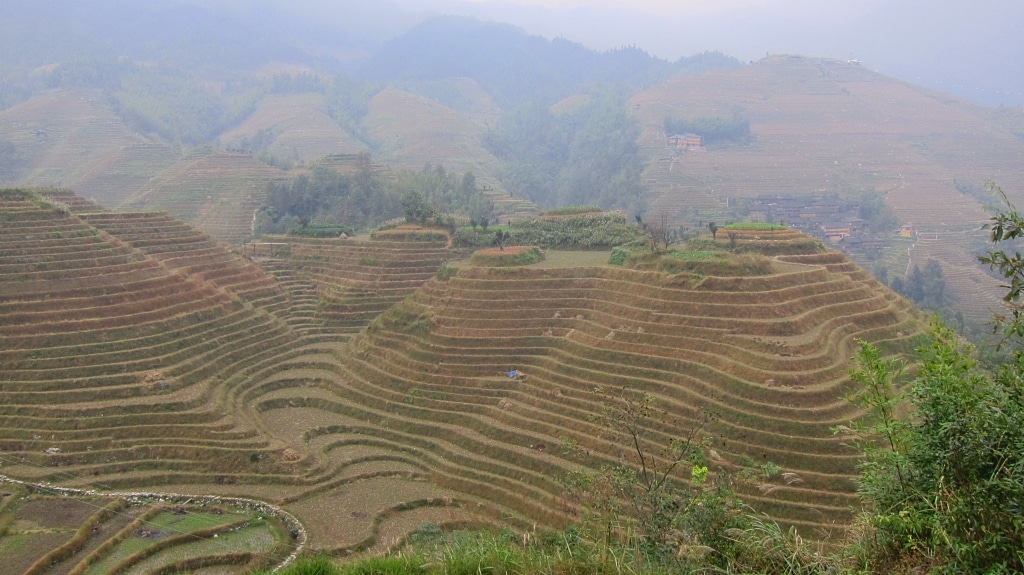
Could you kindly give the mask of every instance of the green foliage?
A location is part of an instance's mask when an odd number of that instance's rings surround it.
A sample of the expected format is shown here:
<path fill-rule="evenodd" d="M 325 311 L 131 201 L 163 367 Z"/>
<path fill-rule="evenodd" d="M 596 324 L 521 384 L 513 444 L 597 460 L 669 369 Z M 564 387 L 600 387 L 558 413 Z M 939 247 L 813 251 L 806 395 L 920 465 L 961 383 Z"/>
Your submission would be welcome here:
<path fill-rule="evenodd" d="M 402 199 L 403 212 L 407 221 L 424 224 L 430 223 L 440 215 L 455 214 L 482 222 L 494 217 L 493 201 L 477 187 L 475 175 L 470 171 L 461 175 L 447 171 L 441 166 L 432 166 L 428 164 L 420 171 L 405 170 L 398 172 L 392 182 L 395 191 Z M 444 227 L 448 227 L 446 222 L 441 222 Z"/>
<path fill-rule="evenodd" d="M 840 561 L 824 549 L 822 545 L 812 545 L 802 538 L 794 526 L 785 530 L 776 522 L 762 516 L 749 517 L 749 524 L 744 530 L 732 530 L 731 534 L 735 539 L 735 548 L 729 562 L 729 572 L 799 575 L 807 575 L 837 573 Z"/>
<path fill-rule="evenodd" d="M 516 244 L 538 245 L 544 248 L 568 248 L 573 247 L 585 249 L 608 248 L 633 241 L 641 237 L 641 232 L 634 226 L 628 225 L 624 214 L 620 212 L 603 212 L 595 214 L 589 213 L 550 219 L 541 219 L 513 221 L 511 229 Z"/>
<path fill-rule="evenodd" d="M 952 330 L 935 323 L 930 344 L 919 348 L 916 376 L 909 386 L 910 415 L 900 417 L 897 412 L 899 364 L 883 361 L 874 347 L 862 343 L 854 378 L 864 389 L 855 399 L 870 411 L 871 421 L 850 431 L 864 456 L 859 490 L 869 508 L 864 520 L 871 529 L 868 562 L 876 567 L 911 564 L 929 565 L 938 572 L 1017 572 L 1024 568 L 1024 541 L 1021 537 L 1024 524 L 1024 354 L 1016 354 L 1012 362 L 1002 365 L 994 374 L 979 370 L 970 349 Z"/>
<path fill-rule="evenodd" d="M 144 70 L 121 76 L 118 87 L 110 89 L 109 95 L 115 109 L 124 120 L 143 132 L 156 133 L 166 140 L 188 144 L 199 144 L 211 142 L 225 129 L 251 114 L 255 109 L 259 94 L 255 91 L 223 92 L 219 94 L 206 87 L 200 79 L 185 73 L 169 69 Z"/>
<path fill-rule="evenodd" d="M 401 202 L 406 222 L 411 223 L 418 223 L 424 226 L 436 213 L 434 208 L 424 201 L 422 196 L 417 190 L 409 190 L 402 195 Z"/>
<path fill-rule="evenodd" d="M 1004 250 L 991 250 L 979 258 L 981 263 L 989 265 L 991 269 L 995 270 L 1009 283 L 1003 286 L 1008 290 L 1004 298 L 1010 316 L 999 316 L 999 324 L 1003 329 L 1004 338 L 1024 338 L 1024 307 L 1021 303 L 1021 295 L 1024 290 L 1024 258 L 1019 251 L 1015 250 L 1011 254 Z M 987 186 L 990 191 L 1000 197 L 1004 207 L 994 215 L 986 226 L 990 231 L 991 243 L 1009 242 L 1016 246 L 1024 235 L 1024 218 L 1011 203 L 1002 189 L 990 181 Z"/>
<path fill-rule="evenodd" d="M 454 230 L 454 214 L 478 216 L 482 221 L 493 214 L 493 203 L 477 186 L 472 173 L 458 174 L 446 172 L 442 166 L 427 166 L 421 171 L 403 170 L 393 174 L 382 174 L 377 171 L 369 154 L 363 153 L 355 156 L 355 171 L 350 174 L 342 174 L 325 165 L 316 165 L 310 174 L 299 174 L 292 182 L 268 183 L 266 202 L 257 218 L 257 231 L 261 233 L 280 233 L 303 221 L 359 229 L 371 228 L 404 214 L 407 221 Z"/>
<path fill-rule="evenodd" d="M 584 204 L 597 204 L 605 208 L 621 208 L 636 212 L 642 211 L 644 206 L 643 189 L 639 179 L 644 166 L 636 141 L 639 134 L 639 123 L 627 113 L 624 95 L 609 92 L 594 94 L 588 103 L 576 110 L 556 116 L 546 106 L 530 103 L 511 108 L 484 138 L 485 147 L 503 161 L 500 178 L 504 186 L 518 196 L 527 198 L 541 206 Z"/>
<path fill-rule="evenodd" d="M 608 261 L 609 264 L 621 266 L 625 264 L 630 254 L 630 250 L 617 246 L 612 249 L 612 251 Z"/>
<path fill-rule="evenodd" d="M 564 206 L 545 211 L 542 215 L 548 216 L 571 215 L 591 213 L 604 211 L 599 206 L 593 205 L 571 205 L 569 206 Z"/>
<path fill-rule="evenodd" d="M 458 273 L 458 268 L 451 266 L 445 261 L 441 266 L 436 273 L 436 277 L 440 280 L 444 281 L 449 279 Z"/>
<path fill-rule="evenodd" d="M 725 143 L 747 143 L 750 138 L 750 130 L 749 121 L 736 112 L 731 118 L 711 117 L 699 117 L 692 119 L 675 119 L 668 117 L 664 119 L 664 128 L 665 134 L 670 135 L 693 133 L 701 136 L 703 145 L 711 145 Z"/>
<path fill-rule="evenodd" d="M 885 202 L 885 198 L 882 194 L 874 193 L 866 193 L 861 196 L 858 207 L 858 216 L 865 221 L 867 227 L 870 231 L 878 233 L 890 233 L 899 228 L 899 221 L 895 213 Z"/>
<path fill-rule="evenodd" d="M 677 250 L 673 249 L 668 251 L 665 255 L 665 257 L 682 261 L 702 261 L 722 259 L 724 254 L 711 250 Z"/>
<path fill-rule="evenodd" d="M 935 259 L 928 259 L 923 271 L 915 264 L 910 273 L 900 283 L 894 283 L 894 290 L 903 295 L 921 307 L 932 310 L 938 310 L 947 306 L 949 302 L 945 290 L 946 284 L 941 265 Z"/>
<path fill-rule="evenodd" d="M 317 556 L 313 557 L 300 557 L 293 563 L 278 571 L 260 570 L 250 572 L 250 575 L 269 575 L 273 572 L 277 575 L 341 575 L 349 573 L 367 574 L 402 573 L 402 571 L 379 570 L 367 570 L 363 567 L 359 570 L 345 570 L 329 558 L 324 556 Z M 371 560 L 366 562 L 373 563 Z"/>
<path fill-rule="evenodd" d="M 705 276 L 720 276 L 725 277 L 766 275 L 772 273 L 773 269 L 769 258 L 756 254 L 730 254 L 726 252 L 698 248 L 686 250 L 672 250 L 655 253 L 640 251 L 630 252 L 625 265 L 631 269 L 651 270 L 669 274 L 676 274 L 685 272 Z"/>
<path fill-rule="evenodd" d="M 356 171 L 352 174 L 341 174 L 327 166 L 319 165 L 313 168 L 311 175 L 301 174 L 289 183 L 268 182 L 266 204 L 261 211 L 265 217 L 259 221 L 258 233 L 281 233 L 285 225 L 291 226 L 294 220 L 349 227 L 356 229 L 370 227 L 397 216 L 401 208 L 395 190 L 388 186 L 383 178 L 374 172 L 369 154 L 360 154 L 356 160 Z"/>
<path fill-rule="evenodd" d="M 501 230 L 505 236 L 505 245 L 536 245 L 543 249 L 606 249 L 638 240 L 643 236 L 639 229 L 626 223 L 625 215 L 620 212 L 601 212 L 597 213 L 584 213 L 554 218 L 540 218 L 529 220 L 516 220 L 510 223 L 511 227 Z M 468 227 L 458 228 L 453 237 L 453 244 L 457 246 L 479 248 L 492 246 L 499 229 L 479 230 Z"/>

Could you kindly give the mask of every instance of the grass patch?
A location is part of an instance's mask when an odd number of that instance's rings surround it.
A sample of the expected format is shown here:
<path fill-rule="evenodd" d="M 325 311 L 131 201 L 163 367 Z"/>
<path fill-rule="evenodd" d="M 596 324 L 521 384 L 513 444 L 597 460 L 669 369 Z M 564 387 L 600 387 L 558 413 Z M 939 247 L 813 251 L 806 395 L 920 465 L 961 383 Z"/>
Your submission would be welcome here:
<path fill-rule="evenodd" d="M 485 267 L 506 267 L 530 265 L 541 261 L 545 258 L 539 248 L 535 246 L 510 246 L 503 249 L 495 248 L 480 250 L 474 253 L 471 259 L 471 265 Z"/>

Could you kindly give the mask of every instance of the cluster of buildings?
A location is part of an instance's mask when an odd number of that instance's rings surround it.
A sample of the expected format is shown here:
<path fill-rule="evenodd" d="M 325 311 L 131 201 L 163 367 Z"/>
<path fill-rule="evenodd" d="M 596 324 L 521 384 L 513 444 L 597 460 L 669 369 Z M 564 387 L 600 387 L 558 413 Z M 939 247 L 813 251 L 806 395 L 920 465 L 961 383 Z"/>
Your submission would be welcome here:
<path fill-rule="evenodd" d="M 868 222 L 859 217 L 859 205 L 855 202 L 842 201 L 837 197 L 797 196 L 763 196 L 752 199 L 748 205 L 750 220 L 755 221 L 780 223 L 843 249 L 868 253 L 877 252 L 885 246 L 887 239 L 886 234 L 874 234 L 869 229 Z M 913 237 L 915 231 L 912 225 L 908 224 L 901 227 L 899 234 L 906 237 Z"/>

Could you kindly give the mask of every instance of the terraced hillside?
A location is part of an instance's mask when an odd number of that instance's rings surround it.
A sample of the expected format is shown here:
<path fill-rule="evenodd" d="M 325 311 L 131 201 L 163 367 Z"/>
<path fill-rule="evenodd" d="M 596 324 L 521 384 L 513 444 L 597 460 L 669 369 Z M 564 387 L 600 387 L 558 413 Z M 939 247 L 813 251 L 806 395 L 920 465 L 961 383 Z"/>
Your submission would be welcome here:
<path fill-rule="evenodd" d="M 104 206 L 115 209 L 127 200 L 145 189 L 155 177 L 181 159 L 181 153 L 167 145 L 156 143 L 140 143 L 123 147 L 119 152 L 107 158 L 104 162 L 92 167 L 76 182 L 72 186 L 77 193 L 94 200 Z"/>
<path fill-rule="evenodd" d="M 0 516 L 5 522 L 5 531 L 0 536 L 0 556 L 4 557 L 4 573 L 91 575 L 109 573 L 193 572 L 197 569 L 216 569 L 219 574 L 242 574 L 258 567 L 272 567 L 286 560 L 301 547 L 301 542 L 288 533 L 298 525 L 291 517 L 258 502 L 214 497 L 169 498 L 132 493 L 102 494 L 4 480 L 0 485 Z"/>
<path fill-rule="evenodd" d="M 727 198 L 751 198 L 759 195 L 836 194 L 854 197 L 868 191 L 881 192 L 903 223 L 913 223 L 924 237 L 950 235 L 949 248 L 956 253 L 943 258 L 945 272 L 950 276 L 968 273 L 949 262 L 974 259 L 967 247 L 985 239 L 977 230 L 970 242 L 955 244 L 965 226 L 978 229 L 988 215 L 975 198 L 959 193 L 955 181 L 980 185 L 989 178 L 1000 183 L 1018 204 L 1024 199 L 1024 177 L 1018 169 L 1024 159 L 1024 143 L 1003 124 L 993 121 L 991 111 L 963 100 L 900 82 L 848 62 L 777 55 L 742 69 L 708 73 L 695 78 L 679 78 L 645 91 L 632 99 L 633 114 L 644 125 L 640 143 L 649 162 L 643 178 L 650 191 L 652 212 L 664 211 L 690 227 L 697 219 L 710 220 Z M 735 114 L 749 120 L 752 139 L 750 145 L 733 145 L 677 154 L 667 148 L 663 125 L 664 118 L 731 117 Z M 971 267 L 986 294 L 997 287 L 975 264 Z M 968 283 L 956 288 L 965 302 L 973 294 Z"/>
<path fill-rule="evenodd" d="M 121 210 L 146 211 L 163 211 L 196 227 L 205 230 L 218 240 L 233 244 L 240 244 L 253 236 L 251 226 L 254 213 L 264 202 L 268 181 L 284 180 L 287 176 L 285 172 L 260 162 L 248 154 L 225 152 L 207 148 L 198 150 L 159 174 L 142 190 L 118 206 Z"/>
<path fill-rule="evenodd" d="M 592 422 L 602 399 L 595 389 L 651 392 L 682 423 L 662 429 L 656 440 L 682 432 L 702 406 L 720 413 L 714 448 L 721 466 L 731 468 L 771 460 L 801 478 L 793 484 L 766 488 L 773 495 L 749 494 L 755 506 L 793 523 L 813 528 L 850 517 L 855 458 L 829 430 L 858 414 L 841 396 L 849 389 L 847 374 L 855 338 L 865 338 L 892 351 L 907 348 L 907 338 L 920 329 L 914 309 L 835 252 L 828 254 L 779 256 L 774 274 L 762 277 L 671 276 L 610 268 L 521 269 L 466 268 L 447 281 L 436 279 L 384 314 L 352 342 L 353 357 L 338 364 L 349 384 L 307 404 L 322 419 L 303 433 L 306 440 L 348 436 L 352 429 L 341 423 L 359 412 L 385 424 L 393 441 L 415 441 L 418 454 L 431 453 L 446 463 L 431 474 L 436 483 L 494 501 L 547 523 L 566 520 L 556 478 L 579 465 L 595 466 L 623 457 L 625 447 L 611 443 Z M 570 461 L 557 448 L 566 437 L 594 455 L 583 461 Z M 514 369 L 528 374 L 526 380 L 512 380 L 505 373 Z M 261 409 L 281 408 L 280 402 Z"/>
<path fill-rule="evenodd" d="M 389 87 L 371 99 L 369 112 L 362 125 L 379 150 L 380 160 L 395 167 L 421 169 L 426 163 L 441 164 L 446 168 L 458 172 L 473 171 L 481 184 L 492 184 L 491 177 L 498 172 L 499 160 L 483 148 L 481 140 L 486 124 L 465 116 L 430 99 Z"/>
<path fill-rule="evenodd" d="M 96 90 L 54 90 L 37 96 L 19 105 L 0 111 L 0 136 L 12 142 L 17 152 L 18 170 L 13 181 L 0 183 L 70 187 L 91 179 L 97 170 L 108 169 L 124 161 L 122 157 L 139 146 L 152 143 L 126 126 L 107 105 L 103 94 Z"/>
<path fill-rule="evenodd" d="M 302 328 L 321 329 L 328 327 L 348 332 L 359 331 L 378 315 L 418 289 L 432 277 L 450 256 L 446 240 L 413 241 L 389 239 L 387 234 L 369 240 L 300 238 L 288 236 L 268 236 L 248 247 L 254 255 L 278 253 L 281 257 L 258 258 L 261 265 L 273 273 L 301 304 L 301 313 L 306 319 Z"/>
<path fill-rule="evenodd" d="M 326 97 L 321 94 L 305 94 L 271 95 L 262 100 L 255 112 L 240 125 L 220 136 L 220 142 L 229 147 L 244 137 L 253 138 L 261 131 L 273 134 L 272 140 L 266 151 L 280 158 L 309 162 L 332 154 L 352 154 L 365 151 L 366 146 L 339 126 L 327 113 Z"/>
<path fill-rule="evenodd" d="M 0 457 L 4 474 L 18 479 L 111 491 L 129 489 L 183 496 L 250 496 L 276 505 L 297 517 L 312 548 L 340 554 L 392 547 L 426 521 L 442 525 L 558 526 L 574 519 L 558 481 L 568 471 L 616 461 L 625 449 L 593 423 L 603 397 L 594 390 L 648 392 L 679 421 L 656 430 L 651 442 L 682 432 L 701 408 L 716 411 L 711 466 L 731 469 L 772 461 L 794 475 L 746 495 L 757 508 L 808 530 L 848 519 L 853 501 L 854 456 L 829 429 L 858 415 L 842 397 L 855 338 L 865 338 L 893 354 L 908 347 L 921 326 L 915 310 L 835 252 L 809 253 L 798 234 L 734 239 L 751 243 L 780 242 L 769 273 L 745 276 L 667 274 L 608 267 L 477 268 L 455 263 L 438 277 L 443 261 L 462 257 L 439 240 L 419 241 L 407 229 L 368 240 L 293 238 L 251 246 L 244 256 L 164 214 L 105 212 L 65 194 L 4 191 L 0 196 Z M 577 443 L 587 455 L 571 455 L 557 448 L 565 439 Z M 511 369 L 527 374 L 525 379 L 508 378 Z"/>
<path fill-rule="evenodd" d="M 358 440 L 307 452 L 293 448 L 292 430 L 255 410 L 256 400 L 317 396 L 316 387 L 342 385 L 344 380 L 320 365 L 346 347 L 347 335 L 322 330 L 308 335 L 294 326 L 292 295 L 268 274 L 226 246 L 164 214 L 97 212 L 94 205 L 56 192 L 47 199 L 33 193 L 5 190 L 0 196 L 0 460 L 4 474 L 21 480 L 111 490 L 130 489 L 183 495 L 241 495 L 285 505 L 309 530 L 310 543 L 320 548 L 343 550 L 390 545 L 427 519 L 443 524 L 475 524 L 495 516 L 485 502 L 471 508 L 455 492 L 429 485 L 427 471 L 397 453 L 367 453 Z M 302 409 L 288 413 L 289 420 L 301 416 Z"/>

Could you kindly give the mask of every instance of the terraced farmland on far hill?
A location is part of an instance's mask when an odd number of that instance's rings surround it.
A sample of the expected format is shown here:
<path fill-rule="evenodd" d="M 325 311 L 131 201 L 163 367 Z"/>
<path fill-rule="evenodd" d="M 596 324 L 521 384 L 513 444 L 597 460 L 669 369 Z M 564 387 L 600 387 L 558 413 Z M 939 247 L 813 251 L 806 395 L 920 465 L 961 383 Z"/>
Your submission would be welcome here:
<path fill-rule="evenodd" d="M 280 158 L 308 162 L 333 154 L 352 154 L 365 151 L 366 146 L 342 128 L 328 115 L 326 99 L 322 94 L 305 94 L 271 95 L 262 100 L 256 111 L 237 127 L 221 135 L 219 140 L 229 147 L 244 137 L 253 138 L 261 131 L 273 133 L 273 139 L 266 151 Z"/>
<path fill-rule="evenodd" d="M 97 172 L 116 169 L 123 164 L 125 155 L 134 153 L 138 147 L 153 144 L 151 140 L 138 134 L 117 117 L 107 104 L 104 94 L 97 90 L 54 90 L 36 96 L 25 102 L 0 112 L 0 136 L 10 140 L 16 148 L 19 158 L 17 174 L 14 181 L 0 183 L 9 185 L 18 182 L 26 185 L 71 187 L 93 180 Z M 88 186 L 82 192 L 91 194 L 97 190 Z"/>
<path fill-rule="evenodd" d="M 624 450 L 593 422 L 603 396 L 594 390 L 648 392 L 679 421 L 651 432 L 652 443 L 682 431 L 700 409 L 718 412 L 708 457 L 713 469 L 731 469 L 772 461 L 794 476 L 745 494 L 754 507 L 809 530 L 850 517 L 855 458 L 828 429 L 859 415 L 843 398 L 855 339 L 868 339 L 892 354 L 906 349 L 921 327 L 917 312 L 838 253 L 790 250 L 770 260 L 770 272 L 754 275 L 668 274 L 609 267 L 450 268 L 438 277 L 443 261 L 464 257 L 439 240 L 417 241 L 411 232 L 363 240 L 277 238 L 275 250 L 238 253 L 164 214 L 102 212 L 65 194 L 57 201 L 24 191 L 0 193 L 0 454 L 4 474 L 16 479 L 100 490 L 137 490 L 183 497 L 209 495 L 252 497 L 279 506 L 300 521 L 310 547 L 336 554 L 388 549 L 427 520 L 442 525 L 560 526 L 575 519 L 558 481 L 566 472 L 617 460 Z M 565 439 L 584 449 L 573 456 L 558 448 Z M 798 236 L 774 240 L 800 245 Z"/>
<path fill-rule="evenodd" d="M 951 292 L 968 302 L 979 288 L 984 295 L 998 290 L 997 283 L 977 265 L 972 248 L 986 236 L 978 229 L 989 216 L 978 200 L 957 190 L 957 181 L 980 187 L 988 179 L 1000 183 L 1018 206 L 1024 197 L 1024 178 L 1019 168 L 1024 158 L 1024 143 L 1003 123 L 994 122 L 991 110 L 954 97 L 893 80 L 850 62 L 789 56 L 773 56 L 739 69 L 677 78 L 635 95 L 630 102 L 643 130 L 639 143 L 649 161 L 643 179 L 649 190 L 652 214 L 662 212 L 691 227 L 699 220 L 721 219 L 726 198 L 751 198 L 761 195 L 827 195 L 855 198 L 866 192 L 881 192 L 902 223 L 912 223 L 924 238 L 949 236 L 941 262 L 946 276 L 973 278 L 951 284 Z M 736 114 L 750 121 L 751 143 L 708 147 L 703 150 L 677 153 L 667 147 L 664 118 L 732 117 Z M 988 321 L 987 304 L 976 310 L 975 320 Z M 974 229 L 969 241 L 963 243 L 965 227 Z M 904 270 L 889 270 L 890 274 L 902 274 Z"/>
<path fill-rule="evenodd" d="M 194 152 L 157 176 L 143 189 L 118 206 L 120 210 L 147 211 L 163 211 L 209 233 L 219 240 L 233 244 L 240 244 L 252 237 L 253 214 L 264 202 L 268 182 L 285 180 L 288 176 L 285 172 L 261 162 L 248 154 L 228 152 L 205 148 Z"/>

